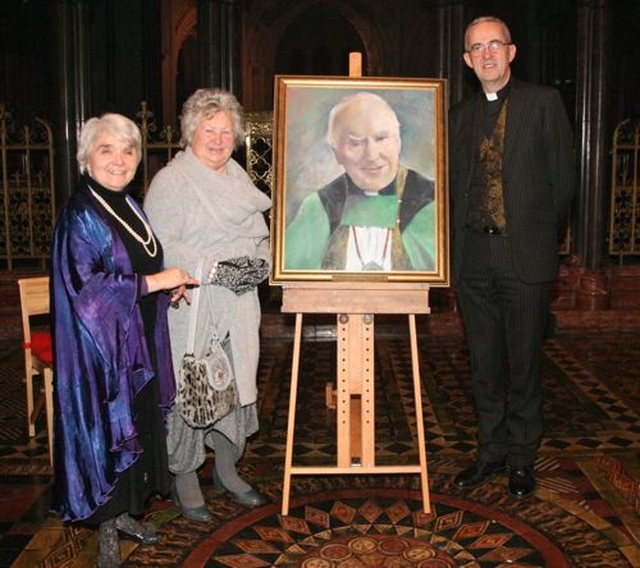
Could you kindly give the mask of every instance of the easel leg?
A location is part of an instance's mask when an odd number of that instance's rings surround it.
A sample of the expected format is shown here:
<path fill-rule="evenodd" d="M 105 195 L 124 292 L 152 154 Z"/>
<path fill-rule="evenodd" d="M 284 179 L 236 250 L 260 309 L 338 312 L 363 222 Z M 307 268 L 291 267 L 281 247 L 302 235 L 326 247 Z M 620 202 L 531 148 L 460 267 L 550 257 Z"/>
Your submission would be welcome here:
<path fill-rule="evenodd" d="M 352 413 L 355 409 L 352 404 L 350 377 L 357 362 L 353 357 L 351 347 L 352 343 L 351 337 L 354 332 L 354 322 L 351 315 L 341 314 L 337 316 L 337 382 L 336 386 L 337 404 L 337 467 L 351 467 L 354 454 L 360 457 L 360 446 L 359 431 L 352 431 Z"/>
<path fill-rule="evenodd" d="M 428 479 L 426 450 L 425 433 L 423 417 L 421 387 L 418 351 L 416 325 L 415 314 L 409 315 L 410 338 L 415 405 L 416 409 L 416 414 L 420 471 L 423 500 L 423 509 L 426 514 L 431 513 Z"/>
<path fill-rule="evenodd" d="M 288 422 L 286 445 L 282 505 L 282 516 L 288 515 L 291 484 L 291 473 L 293 454 L 297 395 L 302 327 L 302 313 L 296 314 L 291 377 Z"/>
<path fill-rule="evenodd" d="M 375 463 L 374 353 L 374 316 L 369 314 L 340 314 L 338 318 L 337 379 L 337 462 L 339 467 L 347 467 L 356 466 L 373 467 Z"/>
<path fill-rule="evenodd" d="M 367 467 L 375 467 L 375 389 L 374 372 L 375 360 L 374 337 L 374 316 L 370 314 L 364 314 L 362 320 L 360 353 L 361 377 L 360 391 L 361 401 L 361 418 L 360 423 L 362 446 L 362 466 Z"/>

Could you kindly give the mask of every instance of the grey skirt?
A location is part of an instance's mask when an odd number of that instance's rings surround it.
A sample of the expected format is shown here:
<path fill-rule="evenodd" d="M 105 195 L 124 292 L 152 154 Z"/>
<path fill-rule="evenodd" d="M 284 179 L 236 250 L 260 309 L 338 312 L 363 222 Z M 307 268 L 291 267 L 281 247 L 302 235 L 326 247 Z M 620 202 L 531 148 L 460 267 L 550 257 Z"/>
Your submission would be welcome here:
<path fill-rule="evenodd" d="M 167 420 L 167 445 L 169 461 L 169 470 L 175 474 L 188 473 L 196 470 L 203 464 L 206 458 L 206 448 L 215 451 L 211 434 L 214 430 L 226 436 L 237 448 L 237 455 L 241 456 L 244 451 L 247 438 L 259 430 L 257 404 L 251 404 L 238 408 L 208 428 L 192 428 L 181 417 L 175 406 L 171 411 Z"/>

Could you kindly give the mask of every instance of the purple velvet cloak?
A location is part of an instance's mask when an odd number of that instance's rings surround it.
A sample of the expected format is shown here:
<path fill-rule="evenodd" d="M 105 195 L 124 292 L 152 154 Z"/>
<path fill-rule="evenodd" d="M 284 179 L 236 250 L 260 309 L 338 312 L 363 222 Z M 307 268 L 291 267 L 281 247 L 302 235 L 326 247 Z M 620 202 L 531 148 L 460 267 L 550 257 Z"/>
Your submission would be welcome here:
<path fill-rule="evenodd" d="M 94 201 L 85 185 L 81 185 L 61 212 L 54 230 L 52 249 L 52 300 L 54 363 L 54 481 L 51 507 L 66 520 L 85 519 L 107 501 L 120 474 L 135 462 L 141 451 L 137 436 L 133 404 L 135 396 L 155 375 L 146 343 L 138 300 L 144 291 L 143 278 L 134 273 L 125 246 L 111 225 L 112 221 Z M 160 400 L 165 417 L 175 397 L 175 382 L 171 360 L 167 319 L 168 295 L 159 293 L 155 332 Z"/>

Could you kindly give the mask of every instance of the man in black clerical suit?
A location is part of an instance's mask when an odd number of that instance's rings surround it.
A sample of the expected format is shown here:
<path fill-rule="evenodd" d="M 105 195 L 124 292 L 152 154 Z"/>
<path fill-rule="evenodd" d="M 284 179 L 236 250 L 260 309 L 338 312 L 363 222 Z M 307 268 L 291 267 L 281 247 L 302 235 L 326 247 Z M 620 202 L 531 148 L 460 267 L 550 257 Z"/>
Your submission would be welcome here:
<path fill-rule="evenodd" d="M 548 87 L 520 82 L 511 77 L 510 64 L 517 54 L 507 25 L 495 17 L 480 17 L 466 28 L 464 60 L 479 79 L 483 90 L 450 110 L 450 184 L 452 203 L 452 275 L 466 329 L 478 422 L 476 462 L 456 476 L 455 485 L 461 489 L 472 488 L 498 475 L 509 472 L 508 493 L 515 498 L 525 498 L 535 491 L 534 463 L 543 431 L 541 370 L 543 338 L 549 318 L 550 284 L 557 276 L 559 235 L 574 194 L 575 173 L 572 131 L 559 93 Z"/>

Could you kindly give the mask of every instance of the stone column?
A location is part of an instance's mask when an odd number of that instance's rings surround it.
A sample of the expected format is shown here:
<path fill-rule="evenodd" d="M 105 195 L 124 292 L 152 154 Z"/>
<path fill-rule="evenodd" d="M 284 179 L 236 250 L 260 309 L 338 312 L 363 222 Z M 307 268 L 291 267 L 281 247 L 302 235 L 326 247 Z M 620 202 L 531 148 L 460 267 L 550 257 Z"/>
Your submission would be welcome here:
<path fill-rule="evenodd" d="M 437 0 L 438 36 L 438 77 L 448 78 L 449 97 L 451 104 L 457 103 L 464 98 L 465 77 L 464 79 L 465 67 L 462 56 L 464 48 L 464 31 L 466 26 L 464 6 L 465 2 L 461 0 Z"/>
<path fill-rule="evenodd" d="M 576 201 L 572 216 L 573 252 L 581 261 L 583 272 L 576 299 L 578 307 L 585 309 L 601 308 L 608 306 L 608 296 L 602 272 L 606 225 L 605 217 L 608 181 L 606 175 L 610 144 L 608 135 L 610 122 L 607 84 L 610 76 L 611 38 L 610 16 L 611 0 L 578 0 L 577 31 L 576 129 L 575 133 L 578 170 L 578 183 Z"/>
<path fill-rule="evenodd" d="M 437 0 L 436 4 L 438 23 L 438 75 L 448 80 L 449 105 L 452 106 L 466 97 L 470 93 L 466 93 L 466 66 L 463 61 L 464 43 L 464 32 L 468 22 L 465 13 L 465 0 Z M 455 288 L 451 287 L 431 290 L 431 303 L 434 308 L 447 311 L 458 311 Z"/>
<path fill-rule="evenodd" d="M 218 87 L 231 91 L 241 100 L 241 74 L 240 63 L 241 29 L 240 4 L 239 0 L 198 0 L 197 7 L 197 28 L 199 63 L 199 78 L 201 87 Z"/>
<path fill-rule="evenodd" d="M 56 169 L 56 203 L 62 204 L 76 186 L 78 177 L 76 157 L 78 134 L 83 123 L 88 117 L 90 102 L 90 90 L 89 65 L 90 49 L 88 15 L 89 6 L 87 0 L 61 0 L 56 3 L 56 59 L 57 73 L 56 112 L 53 126 L 56 143 L 55 165 Z"/>

